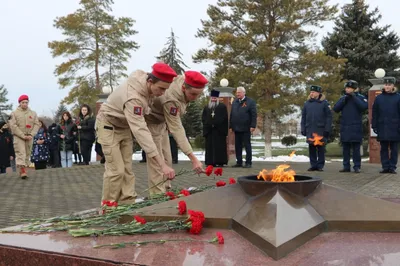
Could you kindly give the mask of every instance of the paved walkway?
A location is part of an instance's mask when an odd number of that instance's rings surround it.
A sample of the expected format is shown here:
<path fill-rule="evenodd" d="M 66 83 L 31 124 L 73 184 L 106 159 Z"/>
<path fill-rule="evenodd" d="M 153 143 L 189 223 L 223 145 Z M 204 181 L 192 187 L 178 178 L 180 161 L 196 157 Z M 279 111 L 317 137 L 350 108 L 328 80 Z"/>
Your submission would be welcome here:
<path fill-rule="evenodd" d="M 67 169 L 49 169 L 36 171 L 31 170 L 29 179 L 23 180 L 13 173 L 0 176 L 0 228 L 13 225 L 19 224 L 18 219 L 41 217 L 49 217 L 98 207 L 101 200 L 103 165 L 98 164 L 87 166 L 77 166 Z M 325 183 L 370 196 L 382 198 L 400 198 L 400 175 L 384 174 L 379 174 L 380 166 L 364 163 L 361 174 L 348 173 L 344 174 L 338 172 L 342 164 L 338 162 L 327 163 L 324 172 L 307 172 L 308 163 L 291 163 L 292 168 L 299 174 L 316 175 L 322 178 Z M 280 163 L 273 163 L 255 162 L 251 169 L 225 167 L 221 180 L 226 180 L 230 177 L 237 177 L 245 175 L 256 174 L 262 169 L 273 169 Z M 215 184 L 217 180 L 203 175 L 199 177 L 195 176 L 180 176 L 173 182 L 173 186 L 184 187 Z M 135 161 L 133 165 L 137 180 L 136 187 L 137 193 L 147 189 L 147 178 L 146 165 Z M 182 169 L 191 169 L 191 162 L 180 162 L 173 167 L 178 171 Z"/>

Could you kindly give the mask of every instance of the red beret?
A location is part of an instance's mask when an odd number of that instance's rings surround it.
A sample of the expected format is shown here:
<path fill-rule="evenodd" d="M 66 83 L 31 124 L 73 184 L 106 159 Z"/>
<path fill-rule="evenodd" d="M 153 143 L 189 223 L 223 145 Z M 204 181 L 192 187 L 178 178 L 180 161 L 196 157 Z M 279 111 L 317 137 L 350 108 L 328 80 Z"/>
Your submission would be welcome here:
<path fill-rule="evenodd" d="M 177 76 L 176 72 L 167 64 L 163 63 L 155 63 L 152 68 L 153 68 L 153 70 L 151 74 L 162 81 L 169 83 L 172 83 L 173 79 Z"/>
<path fill-rule="evenodd" d="M 26 95 L 21 95 L 18 99 L 18 103 L 22 102 L 20 101 L 28 100 L 29 102 L 29 97 Z"/>
<path fill-rule="evenodd" d="M 185 74 L 185 83 L 190 86 L 194 88 L 204 88 L 208 81 L 200 72 L 194 71 L 186 71 Z"/>

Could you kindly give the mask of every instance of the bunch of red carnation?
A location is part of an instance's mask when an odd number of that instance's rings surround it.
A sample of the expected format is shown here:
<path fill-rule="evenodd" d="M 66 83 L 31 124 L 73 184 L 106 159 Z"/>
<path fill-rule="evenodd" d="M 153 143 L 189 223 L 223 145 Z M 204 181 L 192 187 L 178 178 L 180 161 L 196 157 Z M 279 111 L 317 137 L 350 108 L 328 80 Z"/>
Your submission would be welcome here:
<path fill-rule="evenodd" d="M 189 210 L 188 213 L 189 213 L 188 224 L 192 225 L 191 226 L 189 230 L 190 233 L 195 234 L 199 234 L 201 231 L 203 227 L 203 222 L 204 224 L 205 218 L 204 213 L 200 211 Z"/>

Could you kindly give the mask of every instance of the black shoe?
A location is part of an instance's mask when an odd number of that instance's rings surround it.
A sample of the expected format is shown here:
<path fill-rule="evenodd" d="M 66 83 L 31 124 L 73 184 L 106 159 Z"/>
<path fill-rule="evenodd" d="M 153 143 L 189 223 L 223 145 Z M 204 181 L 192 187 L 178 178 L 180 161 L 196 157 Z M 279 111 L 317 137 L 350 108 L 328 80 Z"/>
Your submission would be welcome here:
<path fill-rule="evenodd" d="M 360 173 L 360 169 L 356 168 L 354 169 L 354 173 Z"/>
<path fill-rule="evenodd" d="M 317 168 L 316 171 L 322 172 L 325 171 L 321 168 Z"/>
<path fill-rule="evenodd" d="M 175 160 L 171 163 L 175 164 L 179 164 L 178 163 L 177 159 L 175 162 Z"/>
<path fill-rule="evenodd" d="M 351 170 L 349 169 L 342 169 L 338 171 L 342 173 L 348 172 L 351 172 Z"/>
<path fill-rule="evenodd" d="M 391 170 L 390 168 L 389 173 L 393 174 L 397 174 L 396 170 L 392 169 Z"/>
<path fill-rule="evenodd" d="M 140 160 L 139 163 L 146 163 L 146 160 Z"/>
<path fill-rule="evenodd" d="M 237 164 L 232 166 L 234 168 L 240 168 L 244 166 L 241 164 Z"/>
<path fill-rule="evenodd" d="M 307 170 L 308 171 L 316 171 L 317 169 L 313 167 L 312 167 Z"/>
<path fill-rule="evenodd" d="M 390 170 L 388 169 L 384 169 L 379 172 L 380 173 L 382 174 L 386 173 L 390 173 Z"/>
<path fill-rule="evenodd" d="M 253 167 L 249 164 L 247 164 L 242 167 L 244 168 L 249 168 Z"/>

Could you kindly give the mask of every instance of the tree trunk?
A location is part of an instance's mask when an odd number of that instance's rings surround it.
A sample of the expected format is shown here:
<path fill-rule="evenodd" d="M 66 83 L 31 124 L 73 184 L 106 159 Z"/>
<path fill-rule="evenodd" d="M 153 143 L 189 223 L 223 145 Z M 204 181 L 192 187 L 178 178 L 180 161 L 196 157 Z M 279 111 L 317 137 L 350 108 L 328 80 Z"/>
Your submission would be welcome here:
<path fill-rule="evenodd" d="M 263 123 L 264 133 L 264 142 L 265 146 L 264 155 L 265 158 L 270 157 L 272 157 L 272 148 L 271 144 L 272 134 L 272 126 L 271 111 L 268 111 L 263 114 L 264 119 Z"/>

